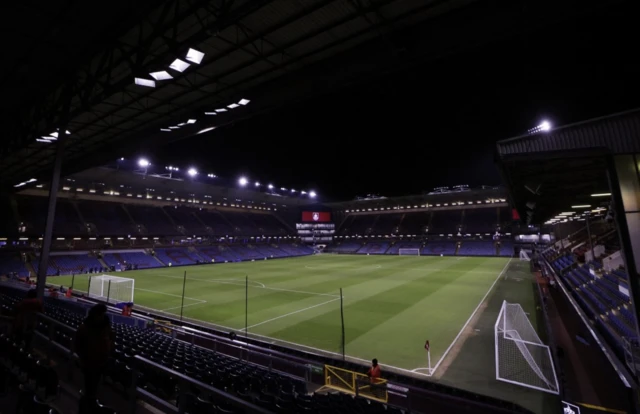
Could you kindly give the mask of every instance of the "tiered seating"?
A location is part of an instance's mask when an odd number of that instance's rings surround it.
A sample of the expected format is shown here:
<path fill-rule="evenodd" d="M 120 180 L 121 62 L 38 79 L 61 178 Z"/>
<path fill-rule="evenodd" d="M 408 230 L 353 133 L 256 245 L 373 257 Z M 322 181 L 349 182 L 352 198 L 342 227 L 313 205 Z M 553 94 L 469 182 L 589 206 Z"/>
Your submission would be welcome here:
<path fill-rule="evenodd" d="M 17 200 L 18 211 L 19 219 L 25 224 L 28 233 L 37 234 L 42 234 L 44 231 L 47 214 L 46 214 L 48 207 L 48 199 L 44 197 L 25 197 Z"/>
<path fill-rule="evenodd" d="M 285 235 L 289 233 L 289 231 L 274 215 L 268 214 L 253 213 L 246 215 L 256 224 L 259 234 L 270 236 Z"/>
<path fill-rule="evenodd" d="M 196 210 L 189 208 L 178 206 L 173 207 L 164 207 L 165 212 L 169 215 L 178 226 L 183 226 L 188 235 L 204 235 L 208 233 L 205 226 L 196 216 Z"/>
<path fill-rule="evenodd" d="M 260 233 L 256 225 L 253 221 L 249 219 L 249 214 L 245 214 L 241 212 L 221 211 L 220 213 L 226 220 L 232 224 L 235 230 L 235 234 L 242 235 L 260 234 Z"/>
<path fill-rule="evenodd" d="M 199 218 L 209 227 L 212 229 L 213 234 L 218 236 L 233 235 L 236 233 L 234 228 L 220 213 L 216 211 L 207 210 L 203 210 L 196 213 Z"/>
<path fill-rule="evenodd" d="M 512 241 L 504 239 L 500 241 L 500 245 L 499 252 L 500 256 L 508 257 L 512 257 L 514 253 L 514 245 Z"/>
<path fill-rule="evenodd" d="M 231 262 L 240 261 L 240 258 L 236 255 L 234 251 L 226 246 L 220 245 L 218 246 L 201 246 L 197 248 L 199 256 L 202 256 L 210 261 L 217 262 Z"/>
<path fill-rule="evenodd" d="M 0 254 L 0 275 L 5 275 L 13 273 L 17 273 L 18 277 L 25 277 L 29 276 L 29 272 L 25 264 L 20 257 L 16 254 L 9 254 Z"/>
<path fill-rule="evenodd" d="M 431 213 L 427 212 L 417 212 L 413 213 L 405 213 L 399 226 L 399 234 L 408 235 L 417 235 L 425 233 L 425 229 L 429 224 Z"/>
<path fill-rule="evenodd" d="M 391 243 L 384 241 L 376 241 L 374 242 L 368 242 L 357 251 L 358 254 L 385 254 Z"/>
<path fill-rule="evenodd" d="M 143 225 L 146 231 L 142 234 L 155 235 L 159 236 L 164 235 L 174 235 L 179 233 L 170 221 L 169 217 L 166 214 L 161 208 L 135 205 L 127 205 L 126 207 L 136 225 Z"/>
<path fill-rule="evenodd" d="M 257 244 L 259 245 L 255 245 L 255 249 L 261 254 L 265 257 L 286 257 L 286 253 L 281 250 L 277 248 L 277 246 L 265 244 Z"/>
<path fill-rule="evenodd" d="M 409 241 L 411 242 L 397 242 L 390 246 L 389 248 L 386 252 L 386 254 L 391 254 L 395 255 L 399 254 L 399 250 L 402 249 L 420 249 L 424 246 L 422 246 L 422 242 L 413 242 Z"/>
<path fill-rule="evenodd" d="M 140 269 L 162 267 L 162 265 L 153 257 L 142 252 L 114 253 L 105 252 L 103 255 L 103 259 L 107 265 L 116 267 L 128 264 L 136 266 Z"/>
<path fill-rule="evenodd" d="M 55 275 L 59 272 L 58 268 L 54 266 L 52 261 L 50 260 L 47 267 L 46 275 L 49 276 Z M 31 261 L 31 264 L 34 269 L 34 270 L 38 275 L 39 271 L 40 261 L 40 257 L 38 255 L 35 260 Z"/>
<path fill-rule="evenodd" d="M 455 210 L 453 211 L 438 211 L 433 213 L 433 217 L 429 229 L 429 234 L 457 234 L 459 225 L 461 224 L 462 216 L 462 210 Z"/>
<path fill-rule="evenodd" d="M 552 264 L 553 268 L 558 272 L 562 272 L 564 269 L 568 268 L 574 264 L 575 262 L 575 258 L 571 255 L 567 255 L 565 256 L 561 256 L 556 259 Z"/>
<path fill-rule="evenodd" d="M 194 254 L 187 249 L 189 248 L 159 248 L 155 249 L 155 253 L 156 257 L 166 265 L 176 266 L 177 265 L 189 265 L 196 264 L 199 259 L 196 254 Z"/>
<path fill-rule="evenodd" d="M 350 241 L 344 241 L 335 245 L 327 247 L 327 252 L 344 253 L 356 253 L 362 246 L 362 242 Z"/>
<path fill-rule="evenodd" d="M 72 202 L 64 199 L 57 199 L 53 233 L 60 236 L 71 236 L 87 234 L 87 230 L 85 226 L 82 222 Z"/>
<path fill-rule="evenodd" d="M 312 248 L 305 245 L 289 244 L 278 244 L 278 248 L 285 252 L 289 256 L 299 256 L 310 255 L 314 253 Z"/>
<path fill-rule="evenodd" d="M 373 229 L 373 233 L 382 235 L 395 233 L 395 231 L 399 224 L 402 219 L 403 214 L 380 214 L 378 219 L 375 223 L 375 225 Z"/>
<path fill-rule="evenodd" d="M 253 246 L 247 245 L 233 245 L 231 248 L 236 255 L 242 260 L 249 260 L 262 259 L 265 257 L 260 251 L 255 249 Z"/>
<path fill-rule="evenodd" d="M 432 242 L 428 242 L 426 246 L 422 248 L 421 255 L 454 255 L 456 250 L 456 241 L 434 241 Z"/>
<path fill-rule="evenodd" d="M 85 201 L 78 201 L 77 205 L 85 221 L 95 225 L 99 235 L 127 235 L 135 233 L 135 229 L 129 217 L 121 204 L 117 203 L 112 203 L 106 202 L 100 203 Z"/>
<path fill-rule="evenodd" d="M 463 241 L 459 249 L 457 254 L 461 256 L 495 256 L 496 252 L 495 246 L 493 241 L 489 240 L 485 240 L 481 241 Z"/>
<path fill-rule="evenodd" d="M 89 256 L 85 254 L 79 254 L 75 255 L 62 255 L 50 256 L 50 267 L 52 266 L 60 270 L 61 275 L 62 274 L 82 273 L 92 268 L 100 268 L 104 267 L 97 258 Z"/>
<path fill-rule="evenodd" d="M 475 209 L 466 209 L 465 211 L 463 231 L 467 233 L 490 233 L 495 232 L 498 223 L 497 208 L 477 208 Z"/>
<path fill-rule="evenodd" d="M 349 221 L 350 222 L 343 224 L 341 234 L 350 235 L 360 235 L 367 234 L 373 227 L 378 216 L 379 215 L 353 215 L 348 217 Z"/>

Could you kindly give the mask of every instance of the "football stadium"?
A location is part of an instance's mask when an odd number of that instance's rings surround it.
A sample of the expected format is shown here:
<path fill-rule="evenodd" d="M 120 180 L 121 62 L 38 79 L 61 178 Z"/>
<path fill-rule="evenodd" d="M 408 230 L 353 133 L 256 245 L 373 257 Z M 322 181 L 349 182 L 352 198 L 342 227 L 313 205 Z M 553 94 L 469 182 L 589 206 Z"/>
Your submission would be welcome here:
<path fill-rule="evenodd" d="M 512 47 L 545 36 L 558 42 L 567 25 L 591 27 L 605 16 L 634 16 L 628 3 L 554 5 L 554 13 L 501 1 L 320 0 L 190 1 L 114 2 L 108 7 L 52 4 L 45 10 L 26 4 L 12 9 L 18 36 L 25 55 L 8 74 L 17 80 L 6 83 L 5 132 L 0 152 L 0 412 L 44 414 L 69 413 L 309 413 L 407 414 L 412 413 L 640 413 L 639 269 L 640 258 L 640 110 L 607 105 L 578 110 L 578 96 L 565 97 L 582 117 L 558 124 L 547 117 L 523 128 L 519 118 L 487 132 L 479 108 L 493 105 L 477 90 L 453 75 L 461 60 L 471 68 L 477 53 L 529 62 Z M 432 73 L 460 83 L 473 107 L 446 118 L 453 89 L 435 93 Z M 434 138 L 409 138 L 410 129 L 425 125 Z M 421 94 L 432 92 L 439 105 L 423 104 Z M 504 108 L 520 105 L 495 92 Z M 30 34 L 35 26 L 48 27 L 36 41 Z M 626 20 L 606 40 L 622 34 Z"/>

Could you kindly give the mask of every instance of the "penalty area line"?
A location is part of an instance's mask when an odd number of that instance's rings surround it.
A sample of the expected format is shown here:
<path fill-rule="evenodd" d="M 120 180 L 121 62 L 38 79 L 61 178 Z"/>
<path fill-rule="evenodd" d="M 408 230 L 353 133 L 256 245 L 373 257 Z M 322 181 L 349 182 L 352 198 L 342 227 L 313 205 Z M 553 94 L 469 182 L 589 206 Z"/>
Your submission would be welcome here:
<path fill-rule="evenodd" d="M 301 309 L 273 318 L 267 320 L 247 327 L 242 329 L 241 331 L 244 331 L 265 324 L 279 319 L 299 313 L 333 302 L 339 300 L 339 297 L 318 304 Z"/>
<path fill-rule="evenodd" d="M 502 276 L 508 267 L 512 259 L 510 258 L 496 278 L 488 290 L 480 301 L 475 309 L 456 336 L 449 346 L 445 351 L 432 370 L 431 375 L 435 373 L 440 365 L 446 357 L 460 337 L 471 321 L 490 293 L 493 289 L 495 285 Z"/>

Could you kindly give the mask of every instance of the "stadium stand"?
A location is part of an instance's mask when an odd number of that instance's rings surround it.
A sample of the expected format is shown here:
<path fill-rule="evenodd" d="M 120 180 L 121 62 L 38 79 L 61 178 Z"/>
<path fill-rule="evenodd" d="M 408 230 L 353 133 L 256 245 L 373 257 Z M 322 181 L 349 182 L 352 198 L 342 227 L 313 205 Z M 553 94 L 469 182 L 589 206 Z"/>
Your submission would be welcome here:
<path fill-rule="evenodd" d="M 419 242 L 415 241 L 417 242 L 396 242 L 392 244 L 386 252 L 386 254 L 390 254 L 393 255 L 399 254 L 399 250 L 402 249 L 422 249 L 423 245 L 423 242 Z"/>
<path fill-rule="evenodd" d="M 462 241 L 457 253 L 457 255 L 464 256 L 496 256 L 496 250 L 494 242 L 490 240 L 470 240 L 468 241 Z"/>
<path fill-rule="evenodd" d="M 163 210 L 167 213 L 170 218 L 176 225 L 178 227 L 182 227 L 182 233 L 192 235 L 203 235 L 210 234 L 205 223 L 195 214 L 203 210 L 198 210 L 193 209 L 180 206 L 175 206 L 173 207 L 164 207 Z"/>
<path fill-rule="evenodd" d="M 102 258 L 107 265 L 116 267 L 116 269 L 122 266 L 131 265 L 137 267 L 138 269 L 153 268 L 161 267 L 162 265 L 152 256 L 143 252 L 135 251 L 133 252 L 103 252 Z"/>
<path fill-rule="evenodd" d="M 423 234 L 427 232 L 425 231 L 429 224 L 431 216 L 431 213 L 425 212 L 416 212 L 414 213 L 409 213 L 403 214 L 401 221 L 399 225 L 399 233 L 404 235 L 409 234 Z"/>
<path fill-rule="evenodd" d="M 353 241 L 342 241 L 328 247 L 326 251 L 336 253 L 342 253 L 346 254 L 351 253 L 355 253 L 362 247 L 362 243 Z"/>
<path fill-rule="evenodd" d="M 429 229 L 429 234 L 456 234 L 461 223 L 462 219 L 462 210 L 455 210 L 453 211 L 440 211 L 434 212 Z"/>
<path fill-rule="evenodd" d="M 376 222 L 375 223 L 375 227 L 372 228 L 372 232 L 376 234 L 394 234 L 398 233 L 401 222 L 404 215 L 402 214 L 380 214 Z"/>
<path fill-rule="evenodd" d="M 390 246 L 390 242 L 382 241 L 371 241 L 373 242 L 368 242 L 357 251 L 358 254 L 385 254 Z"/>
<path fill-rule="evenodd" d="M 101 235 L 122 235 L 135 234 L 136 230 L 133 222 L 124 209 L 122 204 L 119 203 L 83 201 L 77 201 L 78 209 L 86 223 L 94 226 L 96 234 Z"/>
<path fill-rule="evenodd" d="M 0 275 L 7 275 L 11 274 L 16 273 L 18 277 L 25 277 L 29 275 L 29 271 L 25 264 L 20 256 L 12 252 L 3 252 L 0 256 Z"/>
<path fill-rule="evenodd" d="M 490 233 L 495 232 L 498 222 L 497 210 L 494 208 L 479 208 L 477 209 L 465 209 L 464 213 L 463 228 L 463 233 L 469 233 L 473 234 L 480 233 Z"/>
<path fill-rule="evenodd" d="M 196 253 L 186 248 L 161 248 L 155 249 L 155 256 L 163 263 L 168 266 L 192 265 L 197 263 L 199 259 Z"/>
<path fill-rule="evenodd" d="M 454 255 L 456 252 L 457 242 L 453 241 L 435 241 L 433 242 L 428 242 L 426 246 L 421 249 L 421 255 Z"/>

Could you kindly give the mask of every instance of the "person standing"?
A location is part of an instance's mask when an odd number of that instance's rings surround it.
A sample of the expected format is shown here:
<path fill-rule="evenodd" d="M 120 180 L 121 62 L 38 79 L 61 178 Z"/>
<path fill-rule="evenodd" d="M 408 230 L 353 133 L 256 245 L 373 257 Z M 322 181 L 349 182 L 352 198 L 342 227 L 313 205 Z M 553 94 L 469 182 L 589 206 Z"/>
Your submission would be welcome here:
<path fill-rule="evenodd" d="M 37 325 L 37 314 L 43 312 L 43 305 L 41 300 L 37 298 L 37 293 L 35 289 L 31 289 L 27 293 L 25 298 L 17 304 L 15 309 L 16 313 L 14 324 L 14 333 L 16 341 L 24 343 L 25 349 L 30 349 L 33 337 L 33 334 Z"/>
<path fill-rule="evenodd" d="M 114 335 L 111 329 L 111 323 L 107 315 L 107 307 L 103 304 L 97 304 L 90 309 L 87 317 L 83 323 L 78 329 L 74 341 L 74 350 L 78 354 L 84 378 L 84 394 L 80 402 L 80 413 L 88 412 L 93 412 L 96 404 L 98 388 L 102 377 L 106 369 L 109 357 L 114 347 Z"/>

